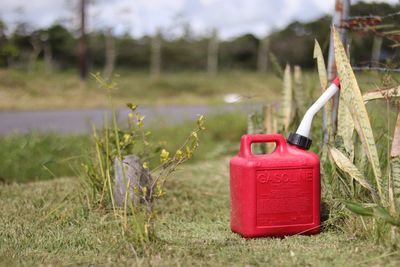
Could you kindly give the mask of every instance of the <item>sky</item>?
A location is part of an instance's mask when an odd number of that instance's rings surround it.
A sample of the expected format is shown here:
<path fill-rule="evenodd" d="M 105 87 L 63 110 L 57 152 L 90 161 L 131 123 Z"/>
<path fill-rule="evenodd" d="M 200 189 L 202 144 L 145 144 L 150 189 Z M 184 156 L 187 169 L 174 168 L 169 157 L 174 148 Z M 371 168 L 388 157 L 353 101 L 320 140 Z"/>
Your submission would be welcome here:
<path fill-rule="evenodd" d="M 291 22 L 295 20 L 306 22 L 331 13 L 334 7 L 334 0 L 89 0 L 88 11 L 88 30 L 110 28 L 117 34 L 129 33 L 133 36 L 138 37 L 145 35 L 153 35 L 159 28 L 163 32 L 172 36 L 181 34 L 183 24 L 189 24 L 196 35 L 208 35 L 214 28 L 218 29 L 220 37 L 224 39 L 231 38 L 246 33 L 252 33 L 260 37 L 264 36 L 274 30 L 283 28 Z M 61 21 L 72 29 L 77 28 L 78 22 L 76 12 L 79 0 L 1 0 L 0 5 L 0 19 L 6 22 L 10 31 L 19 22 L 26 22 L 33 28 L 52 26 L 55 22 Z M 375 0 L 375 2 L 384 2 L 392 4 L 399 3 L 399 0 Z"/>

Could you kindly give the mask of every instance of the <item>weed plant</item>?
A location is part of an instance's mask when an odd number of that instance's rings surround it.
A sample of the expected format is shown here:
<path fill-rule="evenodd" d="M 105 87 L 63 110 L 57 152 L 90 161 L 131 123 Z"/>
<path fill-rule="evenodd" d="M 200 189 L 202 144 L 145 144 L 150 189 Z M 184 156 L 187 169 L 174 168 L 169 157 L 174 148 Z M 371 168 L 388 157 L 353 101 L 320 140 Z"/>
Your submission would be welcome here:
<path fill-rule="evenodd" d="M 198 133 L 204 129 L 204 116 L 199 115 L 196 126 L 190 133 L 179 147 L 172 152 L 166 149 L 164 143 L 151 141 L 151 131 L 146 131 L 144 127 L 144 117 L 137 110 L 137 105 L 127 104 L 131 112 L 128 116 L 128 127 L 124 129 L 120 127 L 113 108 L 111 125 L 105 120 L 105 127 L 102 131 L 93 130 L 93 152 L 90 156 L 82 165 L 84 169 L 83 177 L 87 189 L 84 197 L 88 205 L 94 208 L 112 211 L 115 217 L 120 223 L 121 230 L 134 244 L 143 245 L 154 238 L 154 228 L 156 215 L 154 211 L 154 205 L 164 194 L 164 186 L 170 175 L 182 164 L 192 158 L 199 145 Z M 140 173 L 136 173 L 134 179 L 127 176 L 128 168 L 123 162 L 128 155 L 134 155 L 140 159 L 139 164 Z M 116 203 L 116 191 L 117 177 L 116 173 L 117 163 L 122 171 L 122 178 L 125 193 L 122 206 Z M 116 89 L 116 83 L 106 81 L 98 75 L 93 75 L 100 85 L 108 91 L 110 102 L 112 106 L 112 91 Z M 136 197 L 139 201 L 133 201 Z"/>

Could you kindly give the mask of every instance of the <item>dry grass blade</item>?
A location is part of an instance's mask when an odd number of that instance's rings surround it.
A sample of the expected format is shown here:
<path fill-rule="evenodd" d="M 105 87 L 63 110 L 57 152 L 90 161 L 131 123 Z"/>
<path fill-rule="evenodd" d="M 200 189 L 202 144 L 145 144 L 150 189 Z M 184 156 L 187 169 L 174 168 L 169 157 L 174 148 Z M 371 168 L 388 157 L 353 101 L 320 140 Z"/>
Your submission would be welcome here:
<path fill-rule="evenodd" d="M 255 134 L 256 132 L 254 121 L 255 114 L 253 113 L 254 114 L 249 114 L 247 120 L 247 134 Z"/>
<path fill-rule="evenodd" d="M 283 83 L 283 92 L 282 111 L 282 115 L 281 113 L 282 119 L 282 125 L 285 131 L 288 129 L 291 120 L 292 110 L 292 86 L 291 71 L 290 66 L 291 65 L 287 64 L 284 72 Z"/>
<path fill-rule="evenodd" d="M 269 56 L 269 58 L 272 66 L 272 70 L 279 78 L 283 78 L 284 74 L 283 75 L 284 71 L 282 69 L 281 65 L 280 65 L 278 60 L 276 56 L 272 53 L 270 51 Z"/>
<path fill-rule="evenodd" d="M 341 145 L 341 149 L 345 151 L 348 155 L 350 160 L 353 162 L 354 156 L 354 146 L 353 139 L 354 123 L 350 113 L 344 102 L 343 95 L 341 95 L 340 98 L 338 113 L 338 117 L 337 136 L 341 137 L 343 142 Z"/>
<path fill-rule="evenodd" d="M 329 149 L 330 154 L 338 168 L 340 169 L 347 174 L 353 179 L 357 181 L 360 185 L 369 190 L 373 195 L 375 194 L 375 190 L 369 182 L 365 179 L 361 173 L 353 163 L 341 152 L 338 149 L 331 147 Z"/>
<path fill-rule="evenodd" d="M 338 72 L 341 82 L 341 93 L 352 116 L 356 130 L 360 138 L 369 160 L 371 163 L 379 195 L 382 201 L 384 197 L 382 190 L 382 178 L 378 154 L 368 114 L 356 79 L 346 54 L 340 38 L 334 27 L 333 30 L 335 59 Z"/>
<path fill-rule="evenodd" d="M 274 122 L 273 105 L 269 104 L 270 105 L 265 106 L 264 111 L 264 126 L 265 132 L 266 134 L 271 133 L 276 133 L 275 129 L 274 128 Z M 273 151 L 274 147 L 275 146 L 271 143 L 266 143 L 266 151 L 267 153 L 271 153 Z"/>
<path fill-rule="evenodd" d="M 250 134 L 256 134 L 260 133 L 260 129 L 258 127 L 257 114 L 255 113 L 248 115 L 247 126 L 247 133 Z M 252 152 L 255 154 L 261 154 L 263 151 L 262 146 L 264 145 L 260 143 L 257 143 L 252 146 Z"/>
<path fill-rule="evenodd" d="M 279 108 L 278 104 L 274 104 L 272 107 L 272 128 L 271 132 L 273 133 L 277 133 L 278 131 L 279 125 L 278 127 L 279 112 Z"/>
<path fill-rule="evenodd" d="M 400 97 L 400 86 L 398 87 L 397 87 L 389 89 L 381 90 L 369 92 L 363 95 L 363 99 L 365 103 L 366 103 L 373 100 L 388 98 Z"/>
<path fill-rule="evenodd" d="M 304 100 L 305 93 L 303 83 L 301 67 L 296 65 L 295 67 L 294 65 L 294 87 L 295 87 L 293 91 L 298 113 L 302 117 L 305 112 L 305 98 Z"/>

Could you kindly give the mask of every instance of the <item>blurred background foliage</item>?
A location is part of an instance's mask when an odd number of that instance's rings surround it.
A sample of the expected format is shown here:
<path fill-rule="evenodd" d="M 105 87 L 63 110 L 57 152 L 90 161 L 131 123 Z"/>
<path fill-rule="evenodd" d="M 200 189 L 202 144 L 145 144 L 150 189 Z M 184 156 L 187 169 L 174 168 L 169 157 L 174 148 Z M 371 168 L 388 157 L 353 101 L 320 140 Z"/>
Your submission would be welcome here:
<path fill-rule="evenodd" d="M 32 41 L 35 38 L 50 45 L 52 52 L 53 67 L 60 70 L 76 68 L 78 59 L 77 52 L 79 36 L 59 23 L 45 29 L 31 30 L 26 23 L 20 22 L 12 33 L 7 34 L 7 25 L 0 19 L 0 67 L 26 68 L 30 52 L 33 48 Z M 282 65 L 287 62 L 307 68 L 313 67 L 312 47 L 315 39 L 319 41 L 323 50 L 327 53 L 329 42 L 329 35 L 331 20 L 331 16 L 325 16 L 307 23 L 295 21 L 282 30 L 276 30 L 269 35 L 269 51 L 274 54 Z M 207 63 L 207 49 L 210 38 L 209 36 L 197 36 L 193 34 L 189 25 L 185 24 L 182 37 L 171 38 L 161 32 L 162 44 L 162 69 L 168 71 L 191 70 L 204 70 Z M 222 40 L 219 45 L 218 65 L 220 70 L 257 70 L 257 55 L 261 40 L 252 34 L 246 34 L 233 39 Z M 120 36 L 115 36 L 116 63 L 117 67 L 142 70 L 149 68 L 151 49 L 151 36 L 146 36 L 136 39 L 127 34 Z M 88 33 L 89 68 L 101 68 L 105 63 L 106 31 L 97 31 Z M 370 61 L 373 38 L 372 34 L 350 34 L 351 43 L 350 48 L 350 56 L 351 62 L 361 63 Z M 392 6 L 385 3 L 366 3 L 360 2 L 352 5 L 350 16 L 381 15 L 397 12 L 399 5 Z M 391 61 L 399 55 L 398 49 L 391 49 L 389 40 L 383 40 L 381 57 Z M 398 17 L 384 18 L 383 24 L 396 24 Z M 44 59 L 43 51 L 41 51 L 37 59 Z"/>

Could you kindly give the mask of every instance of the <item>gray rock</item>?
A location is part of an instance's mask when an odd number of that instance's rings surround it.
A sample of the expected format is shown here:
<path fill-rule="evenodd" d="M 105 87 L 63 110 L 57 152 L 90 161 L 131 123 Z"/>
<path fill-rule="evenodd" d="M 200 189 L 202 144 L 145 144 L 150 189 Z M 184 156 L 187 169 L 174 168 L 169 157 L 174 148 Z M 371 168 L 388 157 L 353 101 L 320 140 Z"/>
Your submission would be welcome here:
<path fill-rule="evenodd" d="M 150 186 L 152 182 L 152 178 L 149 171 L 143 168 L 143 165 L 140 159 L 135 155 L 128 155 L 123 158 L 122 165 L 120 159 L 116 158 L 114 161 L 115 174 L 115 178 L 114 197 L 117 207 L 123 207 L 124 203 L 127 185 L 129 184 L 129 193 L 128 197 L 133 203 L 136 207 L 139 204 L 144 202 L 144 200 L 151 201 L 150 191 Z M 142 187 L 147 187 L 147 195 L 143 195 Z M 122 168 L 123 167 L 125 171 L 125 176 Z"/>

